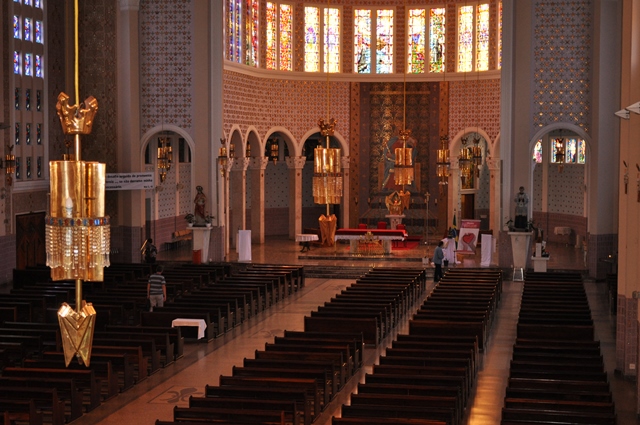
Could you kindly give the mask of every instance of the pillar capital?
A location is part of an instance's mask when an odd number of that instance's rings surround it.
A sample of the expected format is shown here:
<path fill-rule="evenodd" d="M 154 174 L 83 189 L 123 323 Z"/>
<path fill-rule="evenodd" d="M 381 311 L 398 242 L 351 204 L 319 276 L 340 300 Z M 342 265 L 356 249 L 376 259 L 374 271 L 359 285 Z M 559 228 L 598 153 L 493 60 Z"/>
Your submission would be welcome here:
<path fill-rule="evenodd" d="M 285 160 L 288 168 L 291 169 L 303 169 L 306 163 L 306 156 L 301 156 L 297 157 L 287 157 Z"/>
<path fill-rule="evenodd" d="M 252 157 L 250 163 L 250 168 L 253 169 L 265 170 L 269 160 L 267 157 Z"/>
<path fill-rule="evenodd" d="M 252 158 L 243 157 L 239 158 L 234 158 L 232 169 L 232 171 L 246 171 L 250 165 L 251 159 Z"/>

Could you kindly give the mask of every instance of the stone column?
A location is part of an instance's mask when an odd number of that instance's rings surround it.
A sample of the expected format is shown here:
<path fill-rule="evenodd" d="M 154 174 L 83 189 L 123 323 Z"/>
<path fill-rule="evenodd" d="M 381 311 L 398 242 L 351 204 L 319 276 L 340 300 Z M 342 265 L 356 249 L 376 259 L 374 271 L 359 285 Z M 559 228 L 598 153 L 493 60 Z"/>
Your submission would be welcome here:
<path fill-rule="evenodd" d="M 263 244 L 265 241 L 265 192 L 265 179 L 264 172 L 269 161 L 267 157 L 253 157 L 250 164 L 251 174 L 251 232 L 252 243 L 258 243 Z"/>
<path fill-rule="evenodd" d="M 502 229 L 502 225 L 506 223 L 506 219 L 503 223 L 502 217 L 500 217 L 500 164 L 499 159 L 488 157 L 486 160 L 486 166 L 488 167 L 490 174 L 489 220 L 489 226 L 493 233 L 494 237 L 498 237 Z"/>
<path fill-rule="evenodd" d="M 231 172 L 236 158 L 229 158 L 226 165 L 220 169 L 221 173 L 221 185 L 220 192 L 221 196 L 219 199 L 219 210 L 222 209 L 222 216 L 218 220 L 218 224 L 222 229 L 224 244 L 224 253 L 225 257 L 229 253 L 231 232 L 230 225 L 230 178 Z"/>
<path fill-rule="evenodd" d="M 233 195 L 230 195 L 231 209 L 233 212 L 233 223 L 230 222 L 230 230 L 231 248 L 236 248 L 237 244 L 237 239 L 236 235 L 238 230 L 246 230 L 246 172 L 250 162 L 250 158 L 242 157 L 238 158 L 234 158 L 233 166 L 231 170 L 230 185 Z M 231 222 L 231 217 L 228 218 Z"/>
<path fill-rule="evenodd" d="M 140 89 L 139 70 L 140 66 L 139 37 L 139 0 L 119 0 L 118 4 L 116 52 L 117 58 L 117 105 L 115 109 L 117 114 L 117 135 L 119 140 L 126 140 L 132 143 L 118 143 L 117 151 L 118 159 L 116 172 L 139 172 L 144 171 L 143 159 L 141 157 L 139 140 L 141 136 L 140 131 Z M 123 250 L 123 260 L 138 262 L 140 257 L 139 249 L 143 241 L 143 229 L 145 222 L 145 191 L 117 191 L 118 221 L 111 225 L 123 227 L 123 234 L 130 232 L 129 240 L 125 239 Z M 125 246 L 128 241 L 130 246 Z"/>
<path fill-rule="evenodd" d="M 302 170 L 305 166 L 306 160 L 306 156 L 301 156 L 297 157 L 286 157 L 286 164 L 289 170 L 289 196 L 290 200 L 289 205 L 289 238 L 294 240 L 296 234 L 302 233 Z"/>
<path fill-rule="evenodd" d="M 350 204 L 351 206 L 350 197 L 350 178 L 349 174 L 350 164 L 350 158 L 347 156 L 342 156 L 341 159 L 343 174 L 343 185 L 342 210 L 342 218 L 341 222 L 342 227 L 349 227 L 350 219 Z"/>

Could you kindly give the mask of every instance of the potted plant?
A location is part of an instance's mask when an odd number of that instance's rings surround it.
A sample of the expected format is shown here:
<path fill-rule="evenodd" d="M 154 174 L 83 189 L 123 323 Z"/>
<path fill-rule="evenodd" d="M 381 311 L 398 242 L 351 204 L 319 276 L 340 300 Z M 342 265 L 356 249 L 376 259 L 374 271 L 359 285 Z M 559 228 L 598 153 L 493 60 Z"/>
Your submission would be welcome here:
<path fill-rule="evenodd" d="M 209 227 L 213 226 L 212 225 L 212 221 L 216 218 L 208 213 L 207 213 L 204 218 L 206 226 Z"/>
<path fill-rule="evenodd" d="M 195 221 L 195 217 L 194 214 L 188 213 L 190 214 L 185 215 L 184 219 L 188 222 L 187 223 L 188 227 L 192 227 Z"/>

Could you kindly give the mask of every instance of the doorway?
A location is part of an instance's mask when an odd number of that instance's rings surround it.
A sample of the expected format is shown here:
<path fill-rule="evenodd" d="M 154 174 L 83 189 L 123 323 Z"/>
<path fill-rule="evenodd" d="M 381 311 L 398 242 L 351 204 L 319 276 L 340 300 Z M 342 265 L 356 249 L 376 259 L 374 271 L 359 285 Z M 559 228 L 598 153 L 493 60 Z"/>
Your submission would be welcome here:
<path fill-rule="evenodd" d="M 29 267 L 42 266 L 46 265 L 45 238 L 45 212 L 33 213 L 16 216 L 16 268 L 22 270 Z"/>

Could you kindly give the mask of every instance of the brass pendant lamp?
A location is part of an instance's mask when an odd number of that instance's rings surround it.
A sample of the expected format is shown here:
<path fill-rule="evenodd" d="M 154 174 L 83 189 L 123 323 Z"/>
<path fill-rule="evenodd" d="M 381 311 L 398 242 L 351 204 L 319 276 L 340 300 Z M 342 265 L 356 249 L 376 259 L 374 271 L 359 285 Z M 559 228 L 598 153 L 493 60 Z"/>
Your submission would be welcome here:
<path fill-rule="evenodd" d="M 96 314 L 93 306 L 82 299 L 82 281 L 103 281 L 104 267 L 109 267 L 110 235 L 110 218 L 105 215 L 105 198 L 106 164 L 81 160 L 81 135 L 90 134 L 98 105 L 97 100 L 90 95 L 83 103 L 71 105 L 69 96 L 60 92 L 56 108 L 65 135 L 73 135 L 75 155 L 66 155 L 62 161 L 50 161 L 50 196 L 45 225 L 46 249 L 46 264 L 50 267 L 52 280 L 75 280 L 75 309 L 66 303 L 62 304 L 58 314 L 65 359 L 67 367 L 75 355 L 81 363 L 89 367 Z M 78 0 L 75 0 L 74 9 L 75 41 L 75 87 L 76 103 L 79 99 L 78 30 Z"/>

